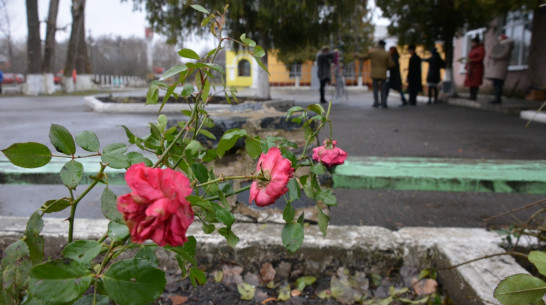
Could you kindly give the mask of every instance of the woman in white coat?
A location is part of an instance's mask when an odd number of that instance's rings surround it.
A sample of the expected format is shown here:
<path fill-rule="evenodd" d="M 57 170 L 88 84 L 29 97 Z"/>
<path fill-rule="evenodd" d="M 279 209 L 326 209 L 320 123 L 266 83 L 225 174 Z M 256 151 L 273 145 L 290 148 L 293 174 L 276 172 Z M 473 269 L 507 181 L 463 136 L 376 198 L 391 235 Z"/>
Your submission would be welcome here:
<path fill-rule="evenodd" d="M 507 73 L 508 66 L 510 61 L 512 50 L 514 46 L 514 41 L 510 39 L 504 34 L 499 36 L 497 44 L 494 45 L 486 61 L 485 78 L 490 80 L 493 82 L 495 97 L 496 98 L 489 103 L 496 104 L 501 104 L 502 100 L 501 101 L 502 90 Z"/>

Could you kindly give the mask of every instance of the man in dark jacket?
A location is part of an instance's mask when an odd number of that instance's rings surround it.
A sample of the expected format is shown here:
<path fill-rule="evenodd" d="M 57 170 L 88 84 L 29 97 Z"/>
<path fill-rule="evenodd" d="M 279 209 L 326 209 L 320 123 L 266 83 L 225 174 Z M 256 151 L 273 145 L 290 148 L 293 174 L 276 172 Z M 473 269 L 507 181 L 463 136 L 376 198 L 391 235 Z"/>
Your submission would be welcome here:
<path fill-rule="evenodd" d="M 417 94 L 422 91 L 421 72 L 421 58 L 416 54 L 415 49 L 415 45 L 411 45 L 407 48 L 411 55 L 409 62 L 408 73 L 407 78 L 408 88 L 407 88 L 409 95 L 409 104 L 415 106 L 416 106 Z"/>
<path fill-rule="evenodd" d="M 325 103 L 327 102 L 324 96 L 325 94 L 325 88 L 326 84 L 330 82 L 331 72 L 331 68 L 330 70 L 331 63 L 334 58 L 334 54 L 330 52 L 329 47 L 327 46 L 323 46 L 320 52 L 316 55 L 317 70 L 317 74 L 320 81 L 320 103 Z"/>
<path fill-rule="evenodd" d="M 427 81 L 428 93 L 428 104 L 432 103 L 436 104 L 438 100 L 438 86 L 441 79 L 441 75 L 440 70 L 445 68 L 445 63 L 437 51 L 436 48 L 432 48 L 432 55 L 428 58 L 422 60 L 429 63 L 426 81 Z M 432 97 L 434 97 L 433 103 L 432 101 Z"/>

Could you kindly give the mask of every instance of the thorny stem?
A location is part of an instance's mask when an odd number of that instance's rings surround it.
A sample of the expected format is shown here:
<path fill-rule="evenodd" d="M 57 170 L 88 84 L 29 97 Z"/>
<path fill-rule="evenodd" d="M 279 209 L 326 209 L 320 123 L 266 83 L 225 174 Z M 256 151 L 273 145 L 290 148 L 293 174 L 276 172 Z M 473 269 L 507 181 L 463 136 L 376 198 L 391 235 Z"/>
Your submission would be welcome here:
<path fill-rule="evenodd" d="M 225 194 L 225 197 L 229 197 L 240 193 L 250 189 L 251 185 L 250 185 L 243 187 L 231 193 L 227 194 Z M 221 198 L 218 196 L 212 196 L 214 197 L 204 198 L 209 201 L 219 200 Z"/>
<path fill-rule="evenodd" d="M 240 180 L 255 179 L 259 179 L 262 177 L 254 175 L 240 176 L 231 176 L 225 177 L 221 175 L 220 176 L 220 177 L 214 180 L 208 181 L 204 183 L 198 184 L 196 186 L 197 188 L 205 186 L 219 182 L 222 182 L 228 180 Z"/>
<path fill-rule="evenodd" d="M 326 117 L 325 121 L 320 124 L 319 126 L 311 135 L 306 141 L 302 154 L 302 157 L 306 156 L 307 150 L 311 140 L 315 138 L 323 127 L 326 122 L 329 122 L 330 126 L 330 138 L 332 135 L 332 125 L 329 119 L 330 112 L 331 110 L 332 102 L 330 101 L 327 108 Z"/>

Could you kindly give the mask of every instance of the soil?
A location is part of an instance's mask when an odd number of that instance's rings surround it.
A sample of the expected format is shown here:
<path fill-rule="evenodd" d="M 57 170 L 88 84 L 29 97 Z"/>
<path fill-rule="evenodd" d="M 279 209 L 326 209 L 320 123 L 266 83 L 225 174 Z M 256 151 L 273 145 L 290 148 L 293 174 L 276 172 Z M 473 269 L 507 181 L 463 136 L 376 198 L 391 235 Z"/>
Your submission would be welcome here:
<path fill-rule="evenodd" d="M 104 103 L 142 103 L 142 104 L 146 102 L 146 96 L 138 97 L 134 96 L 130 97 L 116 97 L 111 95 L 104 97 L 96 97 Z M 258 102 L 263 100 L 255 98 L 247 97 L 237 97 L 237 100 L 231 99 L 229 101 L 222 96 L 210 96 L 209 99 L 208 104 L 239 104 L 248 101 L 254 101 Z M 192 99 L 176 98 L 172 96 L 168 99 L 167 103 L 188 103 L 192 102 Z M 161 102 L 163 101 L 163 97 L 159 97 L 157 101 Z"/>

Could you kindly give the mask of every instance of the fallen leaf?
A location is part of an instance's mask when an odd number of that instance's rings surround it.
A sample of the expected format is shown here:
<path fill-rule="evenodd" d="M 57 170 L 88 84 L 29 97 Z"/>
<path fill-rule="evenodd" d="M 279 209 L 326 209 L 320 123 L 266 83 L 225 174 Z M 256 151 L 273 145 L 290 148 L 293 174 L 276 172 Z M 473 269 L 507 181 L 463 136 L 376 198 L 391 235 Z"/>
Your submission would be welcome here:
<path fill-rule="evenodd" d="M 306 286 L 312 285 L 316 281 L 316 277 L 312 276 L 305 276 L 298 278 L 296 281 L 296 285 L 298 290 L 302 291 L 304 290 Z"/>
<path fill-rule="evenodd" d="M 243 282 L 241 275 L 243 271 L 243 268 L 239 266 L 233 266 L 223 265 L 222 268 L 223 277 L 222 282 L 225 285 L 235 284 L 239 284 Z"/>
<path fill-rule="evenodd" d="M 270 297 L 266 299 L 261 302 L 262 305 L 264 305 L 268 303 L 273 301 L 277 301 L 277 298 L 271 297 Z"/>
<path fill-rule="evenodd" d="M 298 289 L 293 289 L 291 292 L 291 296 L 294 297 L 301 295 L 302 292 Z"/>
<path fill-rule="evenodd" d="M 278 300 L 282 301 L 286 301 L 290 299 L 291 288 L 289 284 L 285 284 L 281 286 L 279 290 Z"/>
<path fill-rule="evenodd" d="M 222 282 L 223 276 L 223 272 L 221 271 L 215 271 L 214 274 L 214 279 L 216 283 L 218 283 Z"/>
<path fill-rule="evenodd" d="M 328 289 L 320 291 L 317 295 L 320 299 L 326 299 L 331 297 L 331 291 Z"/>
<path fill-rule="evenodd" d="M 413 280 L 412 281 L 412 285 L 413 289 L 418 296 L 423 296 L 432 294 L 436 292 L 438 284 L 436 280 L 430 279 L 424 279 L 420 281 L 417 280 L 419 279 L 415 279 Z"/>
<path fill-rule="evenodd" d="M 249 284 L 242 282 L 244 283 L 239 283 L 237 286 L 239 292 L 242 300 L 252 300 L 254 297 L 256 289 L 255 287 Z"/>
<path fill-rule="evenodd" d="M 263 264 L 260 270 L 260 274 L 262 283 L 268 283 L 273 281 L 275 277 L 276 273 L 276 271 L 273 267 L 271 263 L 267 262 Z"/>
<path fill-rule="evenodd" d="M 173 305 L 180 305 L 184 304 L 188 301 L 188 297 L 186 297 L 178 295 L 173 295 L 168 299 L 170 299 Z"/>
<path fill-rule="evenodd" d="M 279 264 L 276 271 L 277 276 L 281 279 L 286 278 L 289 276 L 291 268 L 292 268 L 292 264 L 288 262 L 284 261 L 280 263 Z"/>

